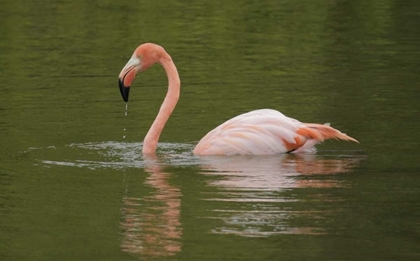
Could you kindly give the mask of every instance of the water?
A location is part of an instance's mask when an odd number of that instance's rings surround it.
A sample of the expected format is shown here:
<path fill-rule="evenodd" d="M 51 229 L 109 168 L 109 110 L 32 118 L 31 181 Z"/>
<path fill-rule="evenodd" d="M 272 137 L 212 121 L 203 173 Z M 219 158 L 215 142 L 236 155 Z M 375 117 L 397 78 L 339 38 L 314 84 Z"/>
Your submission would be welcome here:
<path fill-rule="evenodd" d="M 420 34 L 418 30 L 420 5 L 417 1 L 256 1 L 171 2 L 129 1 L 46 1 L 41 5 L 35 1 L 2 1 L 0 11 L 0 260 L 386 260 L 418 260 L 420 253 L 419 132 Z M 281 155 L 266 157 L 198 157 L 191 153 L 197 141 L 215 126 L 240 113 L 261 108 L 272 108 L 304 122 L 326 122 L 359 140 L 360 144 L 332 141 L 321 144 L 316 155 Z M 156 115 L 166 92 L 167 80 L 161 67 L 155 66 L 136 77 L 130 92 L 130 109 L 124 106 L 117 84 L 118 74 L 138 44 L 149 41 L 162 44 L 174 60 L 181 76 L 181 98 L 161 137 L 156 157 L 145 157 L 141 154 L 142 140 Z"/>
<path fill-rule="evenodd" d="M 128 102 L 127 104 L 126 102 L 125 113 L 124 115 L 127 116 L 128 114 Z M 126 128 L 124 128 L 123 132 L 124 131 L 125 134 Z M 125 137 L 127 136 L 123 135 L 123 139 L 125 139 Z"/>

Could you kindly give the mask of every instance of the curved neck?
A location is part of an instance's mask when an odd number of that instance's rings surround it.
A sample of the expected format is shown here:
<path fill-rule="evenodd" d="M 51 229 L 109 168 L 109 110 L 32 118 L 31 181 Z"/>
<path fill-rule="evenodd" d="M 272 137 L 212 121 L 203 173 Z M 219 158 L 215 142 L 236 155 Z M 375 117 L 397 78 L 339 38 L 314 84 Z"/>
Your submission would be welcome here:
<path fill-rule="evenodd" d="M 165 70 L 168 78 L 168 90 L 164 100 L 160 108 L 159 112 L 147 134 L 144 140 L 143 147 L 143 154 L 154 154 L 156 150 L 157 144 L 162 131 L 166 123 L 174 109 L 178 101 L 180 93 L 180 81 L 179 77 L 178 72 L 170 56 L 166 54 L 159 61 Z"/>

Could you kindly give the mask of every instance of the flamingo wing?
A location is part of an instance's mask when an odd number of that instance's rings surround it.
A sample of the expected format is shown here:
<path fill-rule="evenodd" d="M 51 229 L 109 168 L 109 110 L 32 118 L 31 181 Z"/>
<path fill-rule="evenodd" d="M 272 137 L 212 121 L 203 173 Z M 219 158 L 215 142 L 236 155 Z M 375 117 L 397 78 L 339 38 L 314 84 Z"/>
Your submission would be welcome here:
<path fill-rule="evenodd" d="M 200 155 L 231 155 L 240 154 L 245 155 L 249 154 L 254 155 L 261 155 L 283 153 L 288 151 L 286 143 L 294 143 L 297 130 L 304 125 L 295 119 L 290 118 L 275 110 L 267 109 L 253 111 L 239 115 L 225 122 L 214 129 L 201 139 L 194 150 L 194 153 Z"/>
<path fill-rule="evenodd" d="M 314 146 L 325 139 L 332 138 L 357 141 L 350 137 L 327 125 L 317 124 L 306 124 L 284 115 L 278 111 L 269 109 L 261 109 L 239 115 L 225 122 L 214 129 L 201 139 L 194 149 L 193 153 L 199 155 L 269 155 L 290 152 L 315 152 Z"/>

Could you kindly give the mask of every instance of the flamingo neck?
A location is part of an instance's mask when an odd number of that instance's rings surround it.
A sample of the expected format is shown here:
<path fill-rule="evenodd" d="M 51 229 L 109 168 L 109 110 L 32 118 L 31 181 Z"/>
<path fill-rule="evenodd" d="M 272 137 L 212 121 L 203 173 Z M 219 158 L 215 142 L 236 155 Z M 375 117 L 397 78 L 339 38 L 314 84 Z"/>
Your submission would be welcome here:
<path fill-rule="evenodd" d="M 147 134 L 144 140 L 143 147 L 143 154 L 154 154 L 156 150 L 157 144 L 160 136 L 166 123 L 173 111 L 178 101 L 180 93 L 180 81 L 177 69 L 171 58 L 167 53 L 159 60 L 159 62 L 165 70 L 168 78 L 168 90 L 164 100 L 160 108 L 159 112 Z"/>

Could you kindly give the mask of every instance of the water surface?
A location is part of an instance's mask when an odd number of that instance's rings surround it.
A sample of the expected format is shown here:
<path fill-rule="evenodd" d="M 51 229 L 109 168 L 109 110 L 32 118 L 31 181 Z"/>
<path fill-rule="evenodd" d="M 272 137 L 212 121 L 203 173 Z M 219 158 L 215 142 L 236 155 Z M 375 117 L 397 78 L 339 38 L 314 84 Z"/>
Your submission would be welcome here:
<path fill-rule="evenodd" d="M 206 3 L 144 1 L 94 2 L 50 0 L 42 4 L 32 1 L 1 1 L 0 24 L 0 260 L 381 260 L 418 260 L 420 231 L 419 178 L 419 134 L 420 34 L 418 30 L 420 6 L 416 1 L 268 1 L 214 1 Z M 198 140 L 218 124 L 241 113 L 260 108 L 272 108 L 304 122 L 326 122 L 359 140 L 361 144 L 327 141 L 320 145 L 316 155 L 297 155 L 214 157 L 198 157 L 190 153 Z M 166 92 L 167 81 L 162 68 L 156 66 L 137 76 L 132 86 L 127 114 L 118 89 L 117 76 L 135 49 L 142 42 L 155 42 L 165 47 L 175 61 L 181 77 L 181 98 L 161 137 L 156 158 L 141 155 L 142 140 L 155 116 Z"/>

